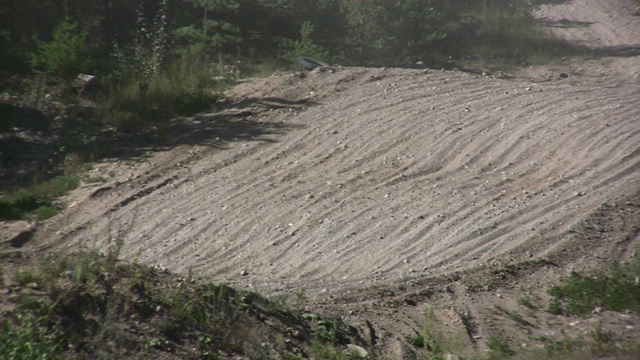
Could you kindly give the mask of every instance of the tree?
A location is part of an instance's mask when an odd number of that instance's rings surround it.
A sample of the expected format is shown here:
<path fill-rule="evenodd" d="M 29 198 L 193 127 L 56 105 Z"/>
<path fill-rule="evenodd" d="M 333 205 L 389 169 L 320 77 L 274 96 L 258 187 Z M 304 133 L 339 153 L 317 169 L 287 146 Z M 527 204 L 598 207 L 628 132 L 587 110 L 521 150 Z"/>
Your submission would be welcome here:
<path fill-rule="evenodd" d="M 326 62 L 330 62 L 334 61 L 327 50 L 312 41 L 311 36 L 314 31 L 314 25 L 307 21 L 302 23 L 300 31 L 301 36 L 300 40 L 284 39 L 282 44 L 288 49 L 285 53 L 283 58 L 291 63 L 301 56 L 305 56 L 315 58 Z"/>
<path fill-rule="evenodd" d="M 241 31 L 236 25 L 229 21 L 227 17 L 237 11 L 239 7 L 239 3 L 234 0 L 193 0 L 193 6 L 202 11 L 202 18 L 200 22 L 192 25 L 181 27 L 175 30 L 175 34 L 182 46 L 181 51 L 183 59 L 191 63 L 198 62 L 202 64 L 208 62 L 223 46 L 231 44 L 238 44 L 242 42 Z"/>
<path fill-rule="evenodd" d="M 86 39 L 86 31 L 76 31 L 77 25 L 68 19 L 61 20 L 54 30 L 52 40 L 48 42 L 38 42 L 36 51 L 31 54 L 31 66 L 33 71 L 40 74 L 44 73 L 61 77 L 68 80 L 84 70 L 88 64 L 89 57 L 83 50 Z"/>

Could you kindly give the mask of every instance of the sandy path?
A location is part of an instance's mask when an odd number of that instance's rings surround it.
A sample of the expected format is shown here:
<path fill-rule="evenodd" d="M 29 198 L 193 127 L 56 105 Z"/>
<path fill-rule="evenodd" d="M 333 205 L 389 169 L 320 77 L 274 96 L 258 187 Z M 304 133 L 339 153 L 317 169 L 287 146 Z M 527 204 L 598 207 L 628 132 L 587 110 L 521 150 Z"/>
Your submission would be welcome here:
<path fill-rule="evenodd" d="M 541 69 L 509 79 L 450 71 L 427 71 L 400 69 L 340 68 L 333 72 L 311 72 L 305 79 L 285 73 L 239 86 L 228 95 L 234 101 L 267 97 L 289 101 L 275 107 L 272 101 L 228 110 L 226 115 L 199 115 L 192 129 L 232 127 L 236 133 L 223 145 L 212 136 L 192 146 L 183 146 L 156 156 L 157 168 L 134 173 L 131 181 L 101 185 L 105 190 L 75 199 L 75 206 L 46 224 L 40 236 L 49 247 L 109 246 L 118 231 L 126 232 L 123 254 L 125 258 L 269 292 L 291 287 L 335 291 L 347 288 L 397 282 L 402 279 L 441 275 L 476 267 L 498 259 L 507 263 L 544 257 L 561 247 L 568 231 L 604 204 L 618 201 L 640 189 L 640 88 L 638 78 L 625 73 L 633 63 L 632 75 L 638 75 L 638 56 L 589 63 L 578 69 L 572 65 Z M 537 15 L 552 22 L 567 21 L 585 23 L 582 27 L 556 28 L 557 34 L 599 49 L 631 49 L 639 45 L 640 23 L 624 13 L 625 2 L 576 1 L 541 8 Z M 568 80 L 557 77 L 560 71 L 570 73 Z"/>

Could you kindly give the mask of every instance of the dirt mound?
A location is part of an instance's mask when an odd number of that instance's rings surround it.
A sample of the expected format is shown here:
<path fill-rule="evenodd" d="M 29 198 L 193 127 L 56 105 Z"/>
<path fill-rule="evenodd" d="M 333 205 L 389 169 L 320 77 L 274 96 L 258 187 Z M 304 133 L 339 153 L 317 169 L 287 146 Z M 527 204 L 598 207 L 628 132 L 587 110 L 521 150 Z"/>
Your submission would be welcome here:
<path fill-rule="evenodd" d="M 173 135 L 185 144 L 145 160 L 153 168 L 131 163 L 117 181 L 85 187 L 71 196 L 72 208 L 42 225 L 38 243 L 47 248 L 109 247 L 117 236 L 125 239 L 123 253 L 127 259 L 269 293 L 303 289 L 318 303 L 367 302 L 377 290 L 441 284 L 417 300 L 429 298 L 436 289 L 445 289 L 441 299 L 466 306 L 482 306 L 448 298 L 446 294 L 481 289 L 486 291 L 518 283 L 543 290 L 545 277 L 564 274 L 564 269 L 584 269 L 630 253 L 640 241 L 637 218 L 640 177 L 640 119 L 637 46 L 640 25 L 623 3 L 583 0 L 540 8 L 538 15 L 553 24 L 580 22 L 580 26 L 555 28 L 562 37 L 592 43 L 595 55 L 608 57 L 549 67 L 530 68 L 511 76 L 444 71 L 385 68 L 355 68 L 317 69 L 309 73 L 279 74 L 237 86 L 228 95 L 227 109 L 217 114 L 199 114 Z M 516 268 L 493 284 L 492 269 Z M 407 317 L 419 322 L 418 309 Z"/>
<path fill-rule="evenodd" d="M 638 143 L 640 110 L 628 87 L 617 84 L 586 83 L 580 76 L 543 82 L 520 79 L 509 80 L 451 72 L 386 69 L 342 68 L 332 72 L 313 72 L 304 78 L 286 73 L 237 87 L 228 97 L 243 106 L 221 114 L 201 115 L 194 126 L 234 126 L 240 131 L 242 122 L 251 123 L 240 141 L 225 143 L 225 150 L 204 145 L 177 149 L 158 159 L 159 166 L 127 182 L 107 186 L 56 220 L 57 231 L 72 234 L 63 244 L 104 247 L 119 227 L 127 228 L 125 252 L 129 257 L 184 273 L 189 269 L 199 275 L 271 288 L 281 283 L 300 287 L 363 284 L 400 280 L 408 276 L 438 275 L 471 268 L 501 257 L 507 262 L 544 256 L 563 244 L 563 235 L 604 203 L 611 203 L 636 190 L 640 175 Z"/>

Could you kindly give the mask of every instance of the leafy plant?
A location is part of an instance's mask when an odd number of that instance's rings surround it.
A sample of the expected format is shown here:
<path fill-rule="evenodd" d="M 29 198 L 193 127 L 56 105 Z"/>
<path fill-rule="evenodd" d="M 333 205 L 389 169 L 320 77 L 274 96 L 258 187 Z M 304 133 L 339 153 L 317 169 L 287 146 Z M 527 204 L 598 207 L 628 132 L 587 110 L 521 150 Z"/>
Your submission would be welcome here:
<path fill-rule="evenodd" d="M 57 355 L 62 349 L 64 341 L 64 337 L 58 326 L 52 323 L 48 314 L 50 308 L 42 303 L 36 303 L 37 308 L 33 311 L 27 310 L 20 310 L 14 315 L 13 320 L 7 319 L 0 325 L 2 331 L 0 331 L 0 354 L 3 354 L 3 359 L 12 360 L 35 359 L 58 359 Z"/>

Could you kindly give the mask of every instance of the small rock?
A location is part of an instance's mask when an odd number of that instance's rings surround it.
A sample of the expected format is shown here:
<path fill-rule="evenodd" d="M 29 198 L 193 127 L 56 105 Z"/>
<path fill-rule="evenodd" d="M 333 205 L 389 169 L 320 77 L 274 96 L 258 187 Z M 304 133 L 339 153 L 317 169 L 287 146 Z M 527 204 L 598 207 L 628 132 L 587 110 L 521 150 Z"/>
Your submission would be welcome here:
<path fill-rule="evenodd" d="M 241 277 L 242 276 L 246 276 L 249 275 L 248 271 L 244 269 L 240 272 Z"/>
<path fill-rule="evenodd" d="M 368 352 L 363 348 L 357 345 L 351 344 L 349 344 L 346 346 L 349 353 L 352 357 L 359 358 L 365 358 L 368 356 Z"/>

